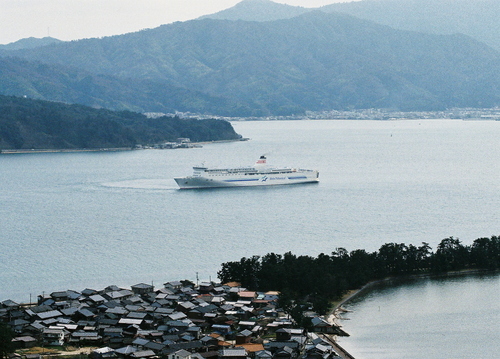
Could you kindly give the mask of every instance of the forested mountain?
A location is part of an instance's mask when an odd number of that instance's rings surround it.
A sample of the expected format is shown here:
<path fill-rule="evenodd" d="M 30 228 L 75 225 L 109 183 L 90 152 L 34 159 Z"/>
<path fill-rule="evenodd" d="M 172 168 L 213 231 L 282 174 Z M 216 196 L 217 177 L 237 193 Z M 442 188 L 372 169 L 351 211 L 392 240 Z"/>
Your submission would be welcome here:
<path fill-rule="evenodd" d="M 115 110 L 127 110 L 139 112 L 152 112 L 175 113 L 176 111 L 215 114 L 226 116 L 248 116 L 261 114 L 247 105 L 218 96 L 211 96 L 196 90 L 190 90 L 172 85 L 166 80 L 152 80 L 121 78 L 115 76 L 94 74 L 90 72 L 67 66 L 52 64 L 45 64 L 37 61 L 33 62 L 18 58 L 0 58 L 0 93 L 7 95 L 26 96 L 30 98 L 81 104 L 97 108 L 105 108 Z"/>
<path fill-rule="evenodd" d="M 236 102 L 249 104 L 261 113 L 288 114 L 312 110 L 361 108 L 389 108 L 407 110 L 428 110 L 452 107 L 490 107 L 500 104 L 500 54 L 483 44 L 463 35 L 435 35 L 397 30 L 343 14 L 314 11 L 289 19 L 265 22 L 213 20 L 209 19 L 176 23 L 125 35 L 69 42 L 36 49 L 15 51 L 10 53 L 35 61 L 64 65 L 103 75 L 145 80 L 166 81 L 172 85 L 228 98 Z"/>
<path fill-rule="evenodd" d="M 472 37 L 489 45 L 500 51 L 500 1 L 496 0 L 363 0 L 329 5 L 319 8 L 323 11 L 332 12 L 343 12 L 354 16 L 390 26 L 399 29 L 411 30 L 439 34 L 448 34 L 461 33 Z"/>
<path fill-rule="evenodd" d="M 244 0 L 233 7 L 219 12 L 201 17 L 213 19 L 263 21 L 286 19 L 311 11 L 318 10 L 326 12 L 337 12 L 346 13 L 359 18 L 369 20 L 398 29 L 408 30 L 438 34 L 450 34 L 461 33 L 472 37 L 491 46 L 500 51 L 500 23 L 498 19 L 500 15 L 500 2 L 496 0 L 366 0 L 335 3 L 317 8 L 306 8 L 275 3 L 270 0 Z"/>
<path fill-rule="evenodd" d="M 81 149 L 131 147 L 137 144 L 154 144 L 167 141 L 174 141 L 180 137 L 187 137 L 194 141 L 228 140 L 240 138 L 229 122 L 221 120 L 186 120 L 175 117 L 162 117 L 151 119 L 141 114 L 127 111 L 118 112 L 102 109 L 94 109 L 80 105 L 71 105 L 67 104 L 0 95 L 0 149 Z"/>

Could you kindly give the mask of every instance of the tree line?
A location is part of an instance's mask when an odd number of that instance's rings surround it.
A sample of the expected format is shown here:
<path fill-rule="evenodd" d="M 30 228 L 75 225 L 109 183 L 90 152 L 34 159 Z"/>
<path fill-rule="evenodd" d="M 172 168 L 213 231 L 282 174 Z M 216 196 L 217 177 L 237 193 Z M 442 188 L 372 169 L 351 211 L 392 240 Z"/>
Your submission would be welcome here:
<path fill-rule="evenodd" d="M 370 252 L 360 249 L 349 252 L 344 248 L 338 248 L 330 254 L 321 253 L 316 257 L 305 255 L 295 255 L 290 252 L 283 254 L 269 253 L 263 256 L 244 257 L 237 261 L 223 263 L 217 277 L 223 282 L 237 281 L 250 290 L 276 290 L 281 292 L 281 304 L 291 310 L 291 303 L 305 301 L 311 304 L 318 313 L 323 314 L 327 312 L 331 301 L 339 298 L 349 290 L 358 288 L 370 282 L 392 276 L 423 274 L 436 274 L 469 269 L 490 270 L 500 269 L 500 237 L 493 236 L 489 238 L 478 238 L 470 245 L 465 245 L 458 239 L 453 237 L 445 238 L 440 242 L 435 251 L 425 241 L 419 246 L 401 243 L 389 243 L 382 245 L 378 251 Z"/>

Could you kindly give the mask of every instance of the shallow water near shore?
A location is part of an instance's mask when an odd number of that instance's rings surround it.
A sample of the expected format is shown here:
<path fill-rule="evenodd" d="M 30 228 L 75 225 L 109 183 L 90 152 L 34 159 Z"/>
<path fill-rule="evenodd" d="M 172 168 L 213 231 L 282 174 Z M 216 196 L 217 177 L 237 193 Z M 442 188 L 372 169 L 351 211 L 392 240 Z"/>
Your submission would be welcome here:
<path fill-rule="evenodd" d="M 376 250 L 385 243 L 395 242 L 419 245 L 427 241 L 434 250 L 443 237 L 455 236 L 468 245 L 476 238 L 499 235 L 500 211 L 500 140 L 500 121 L 421 120 L 417 121 L 286 121 L 234 122 L 235 131 L 252 140 L 243 142 L 205 144 L 203 148 L 192 149 L 101 152 L 0 154 L 0 301 L 7 299 L 26 302 L 40 294 L 66 289 L 103 288 L 111 284 L 126 287 L 143 282 L 159 286 L 170 280 L 215 280 L 221 263 L 270 252 L 315 255 L 333 252 L 336 248 Z M 172 178 L 191 174 L 191 167 L 205 162 L 207 166 L 229 167 L 251 165 L 263 153 L 271 164 L 320 170 L 320 183 L 313 185 L 180 191 Z M 447 292 L 436 292 L 434 296 L 454 300 Z M 491 311 L 491 315 L 498 317 L 499 312 Z M 473 281 L 467 284 L 476 289 Z"/>
<path fill-rule="evenodd" d="M 349 312 L 343 314 L 340 323 L 351 336 L 339 338 L 339 342 L 349 353 L 355 353 L 355 357 L 367 359 L 397 358 L 401 359 L 426 358 L 482 358 L 487 359 L 497 357 L 500 347 L 498 336 L 500 313 L 500 303 L 497 298 L 500 291 L 500 272 L 480 274 L 464 274 L 451 277 L 441 277 L 421 279 L 410 279 L 379 283 L 344 306 Z"/>

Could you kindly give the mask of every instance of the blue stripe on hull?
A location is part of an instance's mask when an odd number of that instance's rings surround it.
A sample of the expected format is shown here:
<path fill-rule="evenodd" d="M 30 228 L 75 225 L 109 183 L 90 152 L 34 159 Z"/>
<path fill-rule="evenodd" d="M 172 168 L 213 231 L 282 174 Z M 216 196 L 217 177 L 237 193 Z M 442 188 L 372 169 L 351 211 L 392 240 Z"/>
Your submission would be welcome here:
<path fill-rule="evenodd" d="M 260 179 L 240 179 L 236 180 L 224 180 L 224 182 L 244 182 L 257 181 Z"/>

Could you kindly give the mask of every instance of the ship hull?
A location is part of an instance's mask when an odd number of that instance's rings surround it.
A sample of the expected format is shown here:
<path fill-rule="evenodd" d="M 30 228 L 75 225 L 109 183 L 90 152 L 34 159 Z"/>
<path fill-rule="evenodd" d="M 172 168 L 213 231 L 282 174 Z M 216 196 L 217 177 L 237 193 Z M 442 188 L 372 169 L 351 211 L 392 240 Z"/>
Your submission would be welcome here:
<path fill-rule="evenodd" d="M 262 186 L 285 185 L 309 183 L 319 182 L 319 175 L 317 171 L 307 171 L 309 172 L 296 173 L 292 173 L 285 175 L 261 174 L 242 176 L 219 176 L 219 178 L 214 178 L 201 176 L 197 177 L 192 176 L 179 178 L 174 178 L 181 190 L 182 189 L 194 189 L 211 188 L 234 187 L 247 187 Z"/>

